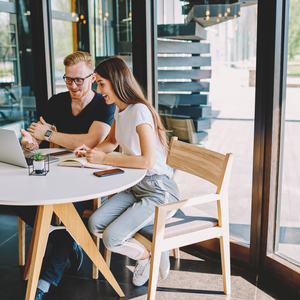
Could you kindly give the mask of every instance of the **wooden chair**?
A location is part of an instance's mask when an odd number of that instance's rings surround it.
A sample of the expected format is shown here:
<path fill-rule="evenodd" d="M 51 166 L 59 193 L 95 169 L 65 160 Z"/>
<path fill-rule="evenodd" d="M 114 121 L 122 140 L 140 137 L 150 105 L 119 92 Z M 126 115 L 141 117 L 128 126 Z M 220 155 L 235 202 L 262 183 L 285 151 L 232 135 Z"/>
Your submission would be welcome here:
<path fill-rule="evenodd" d="M 151 300 L 155 299 L 161 252 L 215 238 L 219 238 L 220 242 L 222 274 L 223 274 L 223 288 L 225 294 L 231 294 L 230 271 L 229 227 L 228 206 L 228 188 L 233 158 L 233 154 L 228 154 L 224 155 L 216 152 L 182 142 L 178 141 L 176 137 L 172 137 L 170 144 L 170 148 L 167 160 L 168 165 L 175 169 L 183 171 L 197 176 L 212 183 L 216 186 L 216 193 L 184 200 L 178 202 L 160 205 L 156 207 L 154 226 L 148 226 L 139 231 L 134 237 L 144 245 L 147 249 L 151 249 L 151 264 L 147 299 Z M 218 219 L 211 217 L 194 206 L 215 200 L 218 212 Z M 174 209 L 178 209 L 177 213 L 170 219 L 166 221 L 166 212 Z"/>
<path fill-rule="evenodd" d="M 177 136 L 179 140 L 186 141 L 192 144 L 198 144 L 199 142 L 192 119 L 188 119 L 174 118 L 166 116 L 165 119 L 166 128 L 171 131 L 171 136 Z"/>

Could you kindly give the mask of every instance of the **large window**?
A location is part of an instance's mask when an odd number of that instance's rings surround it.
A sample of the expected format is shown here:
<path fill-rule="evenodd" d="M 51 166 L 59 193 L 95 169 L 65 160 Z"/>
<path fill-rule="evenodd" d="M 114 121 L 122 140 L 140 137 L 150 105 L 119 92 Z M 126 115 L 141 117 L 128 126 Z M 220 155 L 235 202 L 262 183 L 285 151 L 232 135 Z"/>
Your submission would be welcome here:
<path fill-rule="evenodd" d="M 63 80 L 64 71 L 64 67 L 63 63 L 64 57 L 78 50 L 77 29 L 77 24 L 81 21 L 82 23 L 84 19 L 83 15 L 79 16 L 76 12 L 76 6 L 74 1 L 66 0 L 51 0 L 52 18 L 52 26 L 53 48 L 53 58 L 54 62 L 55 78 L 55 93 L 63 92 L 67 90 L 66 86 Z"/>
<path fill-rule="evenodd" d="M 115 19 L 115 14 L 116 10 L 115 1 L 107 1 L 96 0 L 94 4 L 94 21 L 95 26 L 94 33 L 94 49 L 96 57 L 103 57 L 110 56 L 116 54 L 115 43 L 115 38 L 116 34 L 117 24 L 114 19 Z"/>
<path fill-rule="evenodd" d="M 182 140 L 202 146 L 222 153 L 231 152 L 235 155 L 229 194 L 230 232 L 231 238 L 248 245 L 250 241 L 253 154 L 256 52 L 257 4 L 245 6 L 239 3 L 234 5 L 226 4 L 203 4 L 185 3 L 181 1 L 169 1 L 165 0 L 158 3 L 158 75 L 159 111 L 165 122 L 166 127 Z M 180 181 L 181 197 L 185 198 L 214 191 L 212 186 L 204 186 L 200 178 L 188 177 L 184 173 L 176 172 L 176 179 Z M 212 215 L 216 214 L 215 205 L 206 205 Z M 184 133 L 182 127 L 187 124 Z"/>
<path fill-rule="evenodd" d="M 284 119 L 282 123 L 283 128 L 282 145 L 282 168 L 280 174 L 282 179 L 279 191 L 279 197 L 277 207 L 277 219 L 276 230 L 275 253 L 283 257 L 296 265 L 300 266 L 300 216 L 299 212 L 300 202 L 300 154 L 299 149 L 300 141 L 300 137 L 298 133 L 300 130 L 300 108 L 299 104 L 300 96 L 300 20 L 299 16 L 300 12 L 300 0 L 290 0 L 289 17 L 289 26 L 287 60 L 286 89 L 286 98 L 282 108 L 285 109 Z"/>
<path fill-rule="evenodd" d="M 5 128 L 15 130 L 20 137 L 19 128 L 26 128 L 35 117 L 36 105 L 34 90 L 34 78 L 32 60 L 33 62 L 31 40 L 30 11 L 27 3 L 16 1 L 18 3 L 4 1 L 0 1 L 0 92 L 0 126 Z"/>
<path fill-rule="evenodd" d="M 131 43 L 132 39 L 132 34 L 131 25 L 132 15 L 131 0 L 116 0 L 112 1 L 106 0 L 95 0 L 92 12 L 94 18 L 93 27 L 93 39 L 92 48 L 97 62 L 108 56 L 119 55 L 123 56 L 123 57 L 130 67 L 131 65 L 132 47 Z"/>

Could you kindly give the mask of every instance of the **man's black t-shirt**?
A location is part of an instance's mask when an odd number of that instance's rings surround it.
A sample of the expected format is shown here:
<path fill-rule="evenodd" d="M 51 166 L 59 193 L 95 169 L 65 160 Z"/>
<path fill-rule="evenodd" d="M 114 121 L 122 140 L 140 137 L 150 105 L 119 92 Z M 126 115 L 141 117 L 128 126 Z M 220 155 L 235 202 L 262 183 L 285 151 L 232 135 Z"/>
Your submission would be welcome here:
<path fill-rule="evenodd" d="M 115 104 L 111 105 L 107 105 L 102 95 L 95 92 L 95 95 L 91 102 L 85 107 L 79 115 L 75 116 L 73 115 L 71 105 L 71 98 L 69 92 L 64 92 L 53 96 L 49 99 L 47 103 L 43 114 L 42 115 L 43 119 L 48 123 L 56 126 L 58 132 L 70 134 L 84 134 L 88 132 L 90 127 L 94 121 L 97 121 L 105 123 L 111 126 L 113 122 L 114 118 Z"/>

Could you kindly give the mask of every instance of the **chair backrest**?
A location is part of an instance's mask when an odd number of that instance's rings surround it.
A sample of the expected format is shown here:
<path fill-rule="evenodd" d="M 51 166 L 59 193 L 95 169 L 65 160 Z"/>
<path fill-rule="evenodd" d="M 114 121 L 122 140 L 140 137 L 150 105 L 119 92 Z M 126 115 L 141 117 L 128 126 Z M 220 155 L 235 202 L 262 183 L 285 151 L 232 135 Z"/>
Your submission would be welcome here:
<path fill-rule="evenodd" d="M 165 119 L 167 129 L 172 131 L 172 135 L 177 136 L 180 140 L 187 141 L 192 144 L 196 144 L 199 142 L 196 133 L 195 135 L 195 130 L 194 126 L 193 121 L 192 119 L 184 119 L 167 117 Z"/>
<path fill-rule="evenodd" d="M 167 159 L 167 163 L 170 167 L 193 174 L 210 182 L 217 186 L 217 193 L 220 193 L 221 189 L 223 189 L 225 182 L 228 188 L 229 179 L 229 175 L 231 170 L 232 164 L 232 159 L 230 159 L 234 154 L 223 154 L 194 145 L 183 142 L 178 141 L 176 137 L 172 137 L 169 147 L 169 150 Z"/>

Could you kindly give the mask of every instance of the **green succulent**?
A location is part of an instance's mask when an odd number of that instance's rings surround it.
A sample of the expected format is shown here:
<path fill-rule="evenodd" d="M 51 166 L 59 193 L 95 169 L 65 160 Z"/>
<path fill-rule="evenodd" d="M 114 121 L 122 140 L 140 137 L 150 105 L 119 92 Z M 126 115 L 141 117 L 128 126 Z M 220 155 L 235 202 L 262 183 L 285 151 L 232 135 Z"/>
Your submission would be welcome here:
<path fill-rule="evenodd" d="M 37 151 L 34 153 L 34 159 L 37 161 L 42 161 L 43 159 L 43 155 L 42 151 L 35 150 Z"/>

